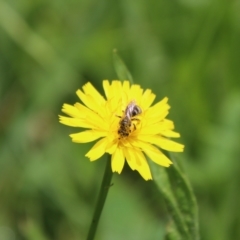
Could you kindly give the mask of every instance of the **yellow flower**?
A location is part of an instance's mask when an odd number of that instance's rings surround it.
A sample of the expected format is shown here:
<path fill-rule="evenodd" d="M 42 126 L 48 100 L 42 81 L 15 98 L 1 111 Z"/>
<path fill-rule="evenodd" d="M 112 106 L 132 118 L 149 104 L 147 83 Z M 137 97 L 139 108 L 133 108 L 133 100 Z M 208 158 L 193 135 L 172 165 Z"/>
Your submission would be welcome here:
<path fill-rule="evenodd" d="M 151 173 L 146 157 L 158 164 L 167 167 L 172 163 L 159 149 L 158 147 L 169 151 L 182 152 L 184 147 L 183 145 L 170 140 L 169 137 L 180 137 L 180 134 L 173 131 L 174 125 L 172 121 L 166 119 L 170 107 L 167 103 L 168 99 L 166 98 L 152 106 L 155 96 L 150 89 L 143 90 L 140 86 L 135 84 L 130 85 L 129 81 L 120 82 L 122 81 L 115 80 L 110 84 L 108 80 L 103 80 L 103 86 L 106 97 L 105 99 L 89 82 L 82 87 L 83 91 L 79 90 L 76 92 L 83 104 L 79 103 L 73 105 L 64 104 L 62 110 L 66 114 L 71 117 L 60 116 L 60 123 L 74 127 L 86 128 L 87 130 L 72 134 L 70 136 L 73 142 L 80 143 L 90 142 L 99 139 L 96 143 L 86 155 L 92 161 L 99 159 L 105 152 L 111 154 L 111 163 L 112 171 L 121 173 L 126 160 L 132 170 L 137 170 L 145 180 L 153 179 Z"/>

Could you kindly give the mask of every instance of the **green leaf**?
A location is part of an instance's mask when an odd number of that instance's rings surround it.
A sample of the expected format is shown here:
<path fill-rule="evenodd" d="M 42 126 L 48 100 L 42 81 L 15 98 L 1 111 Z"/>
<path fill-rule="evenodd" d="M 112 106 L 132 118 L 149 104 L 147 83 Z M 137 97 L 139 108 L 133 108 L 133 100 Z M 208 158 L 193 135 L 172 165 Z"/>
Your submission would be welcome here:
<path fill-rule="evenodd" d="M 172 155 L 171 158 L 174 164 L 168 169 L 166 169 L 168 173 L 169 179 L 171 183 L 172 190 L 178 204 L 178 206 L 183 217 L 185 224 L 187 227 L 190 235 L 192 240 L 193 239 L 195 240 L 199 239 L 199 235 L 198 214 L 198 209 L 196 199 L 190 184 L 188 180 L 186 175 L 181 171 L 173 157 Z"/>
<path fill-rule="evenodd" d="M 170 168 L 164 168 L 159 166 L 149 161 L 150 166 L 152 171 L 153 177 L 158 188 L 162 194 L 166 203 L 167 208 L 171 216 L 174 223 L 177 232 L 175 232 L 173 226 L 171 231 L 167 233 L 167 239 L 175 239 L 174 236 L 181 235 L 180 239 L 189 240 L 199 240 L 198 212 L 196 200 L 190 185 L 186 177 L 180 169 L 175 161 L 173 161 L 174 163 Z"/>
<path fill-rule="evenodd" d="M 149 165 L 150 165 L 153 176 L 153 178 L 158 188 L 162 194 L 164 199 L 166 203 L 167 208 L 173 220 L 176 227 L 176 229 L 181 237 L 181 239 L 188 240 L 194 240 L 190 238 L 189 232 L 183 216 L 180 209 L 178 205 L 177 199 L 176 199 L 174 194 L 172 191 L 171 183 L 169 178 L 168 175 L 168 169 L 166 169 L 157 165 L 151 161 L 149 161 Z"/>
<path fill-rule="evenodd" d="M 113 52 L 113 61 L 115 70 L 120 81 L 121 80 L 129 80 L 133 85 L 133 79 L 131 74 L 127 68 L 125 64 L 118 54 L 117 51 L 117 49 L 114 49 Z"/>

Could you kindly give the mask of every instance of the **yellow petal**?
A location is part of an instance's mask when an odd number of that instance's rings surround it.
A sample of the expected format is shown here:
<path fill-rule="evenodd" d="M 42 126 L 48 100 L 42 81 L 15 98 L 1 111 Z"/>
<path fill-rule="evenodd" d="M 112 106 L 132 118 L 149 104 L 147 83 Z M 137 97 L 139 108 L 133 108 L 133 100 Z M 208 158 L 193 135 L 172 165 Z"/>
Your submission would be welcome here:
<path fill-rule="evenodd" d="M 106 152 L 110 154 L 113 154 L 116 150 L 117 147 L 118 149 L 118 140 L 116 139 L 109 139 L 108 142 L 108 144 L 106 148 Z"/>
<path fill-rule="evenodd" d="M 140 86 L 141 85 L 137 85 L 135 84 L 131 86 L 130 91 L 129 98 L 130 96 L 129 101 L 129 102 L 133 100 L 134 100 L 139 104 L 141 99 L 143 90 Z"/>
<path fill-rule="evenodd" d="M 177 143 L 171 140 L 165 138 L 159 137 L 157 138 L 156 136 L 157 141 L 153 144 L 155 144 L 163 149 L 170 151 L 177 152 L 183 152 L 184 148 L 184 145 L 182 144 Z"/>
<path fill-rule="evenodd" d="M 76 90 L 78 91 L 76 93 L 83 103 L 89 108 L 95 112 L 101 115 L 102 112 L 105 112 L 105 102 L 102 101 L 98 102 L 96 98 L 94 97 L 96 96 L 88 95 L 84 93 L 80 90 Z"/>
<path fill-rule="evenodd" d="M 139 141 L 135 140 L 136 141 L 131 141 L 132 145 L 136 148 L 140 148 L 143 152 L 145 152 L 148 157 L 153 161 L 160 165 L 167 167 L 172 163 L 158 148 L 151 144 L 143 141 Z"/>
<path fill-rule="evenodd" d="M 127 162 L 132 170 L 135 170 L 136 168 L 136 162 L 134 160 L 134 155 L 132 151 L 130 151 L 130 148 L 125 148 L 127 147 L 123 148 L 123 152 L 125 157 L 127 161 Z"/>
<path fill-rule="evenodd" d="M 102 132 L 93 130 L 86 130 L 88 131 L 84 131 L 79 133 L 71 134 L 70 137 L 71 137 L 73 142 L 80 143 L 84 143 L 93 141 L 101 137 L 102 137 L 106 136 L 106 132 Z"/>
<path fill-rule="evenodd" d="M 124 154 L 128 163 L 132 170 L 137 170 L 145 180 L 153 179 L 150 171 L 149 166 L 147 162 L 145 157 L 141 151 L 136 149 L 130 148 L 124 148 Z"/>
<path fill-rule="evenodd" d="M 80 110 L 78 111 L 83 113 L 83 115 L 84 121 L 90 125 L 92 129 L 101 129 L 107 131 L 109 129 L 109 125 L 105 118 L 104 118 L 100 115 L 94 111 L 93 111 L 89 109 L 85 109 L 86 107 L 79 103 L 76 103 L 74 106 Z"/>
<path fill-rule="evenodd" d="M 88 123 L 83 119 L 72 118 L 63 116 L 59 116 L 59 122 L 65 125 L 71 126 L 74 127 L 91 128 L 92 127 L 92 125 Z"/>
<path fill-rule="evenodd" d="M 144 138 L 146 134 L 147 135 L 151 135 L 160 134 L 161 132 L 166 130 L 167 129 L 165 125 L 161 123 L 155 123 L 157 124 L 147 125 L 139 128 L 139 138 Z"/>
<path fill-rule="evenodd" d="M 145 180 L 151 180 L 152 178 L 151 172 L 149 166 L 145 157 L 143 153 L 141 152 L 143 151 L 137 150 L 139 151 L 133 150 L 134 151 L 135 161 L 137 162 L 136 169 L 141 175 Z"/>
<path fill-rule="evenodd" d="M 168 120 L 165 119 L 159 122 L 154 123 L 150 124 L 149 123 L 149 119 L 145 121 L 142 121 L 142 124 L 140 128 L 139 129 L 139 135 L 148 135 L 153 134 L 151 135 L 160 134 L 163 132 L 167 130 L 171 130 L 174 129 L 174 125 L 172 121 Z"/>
<path fill-rule="evenodd" d="M 154 146 L 150 144 L 144 143 L 142 143 L 141 147 L 148 157 L 154 162 L 160 165 L 165 167 L 169 167 L 172 163 L 159 149 Z"/>
<path fill-rule="evenodd" d="M 94 87 L 89 81 L 88 83 L 86 83 L 83 87 L 83 91 L 84 89 L 85 94 L 89 95 L 94 96 L 94 98 L 96 101 L 97 102 L 101 104 L 105 104 L 106 100 L 103 97 Z"/>
<path fill-rule="evenodd" d="M 115 80 L 112 81 L 111 89 L 112 97 L 114 97 L 118 102 L 121 97 L 122 93 L 122 86 L 121 81 Z"/>
<path fill-rule="evenodd" d="M 124 94 L 127 96 L 129 95 L 130 88 L 130 84 L 129 81 L 124 81 L 123 84 L 123 88 L 122 86 Z"/>
<path fill-rule="evenodd" d="M 121 148 L 116 148 L 116 151 L 112 154 L 111 161 L 112 171 L 114 172 L 118 172 L 120 174 L 122 171 L 124 164 L 125 160 L 123 152 Z"/>
<path fill-rule="evenodd" d="M 103 88 L 107 99 L 111 98 L 110 97 L 110 84 L 108 80 L 103 80 Z"/>
<path fill-rule="evenodd" d="M 122 94 L 123 94 L 122 90 L 122 86 L 120 81 L 116 80 L 115 79 L 109 87 L 105 82 L 105 86 L 103 87 L 106 87 L 105 91 L 108 91 L 107 96 L 108 100 L 107 107 L 108 113 L 110 110 L 111 114 L 116 114 L 119 107 L 120 107 L 122 100 Z"/>
<path fill-rule="evenodd" d="M 162 131 L 161 134 L 162 135 L 166 137 L 169 137 L 176 138 L 180 137 L 180 134 L 171 130 L 164 130 L 166 131 Z"/>
<path fill-rule="evenodd" d="M 83 115 L 76 107 L 68 104 L 64 104 L 62 108 L 62 112 L 63 112 L 68 115 L 72 117 L 81 118 Z"/>
<path fill-rule="evenodd" d="M 82 118 L 93 113 L 93 111 L 82 104 L 78 102 L 74 104 L 74 106 L 78 111 L 80 114 Z"/>
<path fill-rule="evenodd" d="M 146 120 L 147 125 L 160 124 L 164 124 L 162 123 L 166 124 L 167 119 L 165 118 L 169 113 L 168 108 L 164 108 L 166 109 L 160 114 L 161 113 L 151 113 L 151 116 L 148 111 L 144 113 L 145 115 L 144 117 Z M 172 121 L 172 125 L 170 129 L 173 129 L 174 127 L 173 122 Z"/>
<path fill-rule="evenodd" d="M 89 158 L 91 162 L 92 161 L 97 160 L 99 158 L 105 153 L 105 150 L 108 143 L 107 138 L 102 138 L 104 139 L 99 140 L 91 149 L 85 156 Z"/>
<path fill-rule="evenodd" d="M 156 104 L 145 111 L 145 116 L 148 120 L 148 122 L 154 121 L 152 122 L 158 122 L 165 118 L 168 115 L 170 107 L 167 103 L 168 99 L 166 98 L 163 99 L 163 100 L 157 103 Z"/>
<path fill-rule="evenodd" d="M 156 96 L 154 96 L 156 95 L 152 93 L 150 89 L 146 89 L 143 94 L 142 97 L 140 104 L 142 107 L 144 109 L 142 110 L 147 109 L 150 107 L 154 100 Z"/>
<path fill-rule="evenodd" d="M 170 151 L 177 152 L 183 152 L 184 146 L 185 145 L 180 144 L 168 139 L 155 135 L 157 136 L 145 136 L 145 141 L 156 145 L 163 149 Z"/>

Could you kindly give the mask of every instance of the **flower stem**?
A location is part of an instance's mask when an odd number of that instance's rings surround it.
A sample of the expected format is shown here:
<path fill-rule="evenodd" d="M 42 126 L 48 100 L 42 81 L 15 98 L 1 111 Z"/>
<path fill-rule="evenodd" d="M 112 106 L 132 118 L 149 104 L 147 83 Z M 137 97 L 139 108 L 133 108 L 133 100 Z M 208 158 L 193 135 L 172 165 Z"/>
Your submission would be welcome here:
<path fill-rule="evenodd" d="M 107 159 L 106 167 L 105 170 L 100 190 L 94 212 L 93 217 L 90 228 L 88 233 L 87 240 L 93 240 L 95 236 L 101 214 L 108 192 L 109 188 L 111 185 L 111 181 L 113 173 L 112 172 L 111 167 L 111 163 L 110 159 Z"/>

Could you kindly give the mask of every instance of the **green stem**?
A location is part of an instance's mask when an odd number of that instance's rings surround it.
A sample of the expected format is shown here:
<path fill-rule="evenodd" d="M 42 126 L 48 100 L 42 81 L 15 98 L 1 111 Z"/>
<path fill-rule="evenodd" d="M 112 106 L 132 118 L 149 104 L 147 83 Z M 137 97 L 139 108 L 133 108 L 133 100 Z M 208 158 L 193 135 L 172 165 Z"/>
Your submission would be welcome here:
<path fill-rule="evenodd" d="M 90 228 L 88 233 L 87 240 L 93 240 L 95 236 L 98 225 L 99 220 L 102 212 L 103 208 L 108 192 L 109 188 L 111 185 L 111 181 L 113 173 L 112 174 L 111 166 L 111 162 L 109 158 L 107 161 L 105 170 L 100 190 L 97 201 Z"/>

